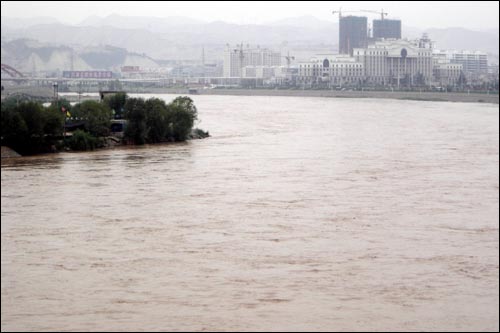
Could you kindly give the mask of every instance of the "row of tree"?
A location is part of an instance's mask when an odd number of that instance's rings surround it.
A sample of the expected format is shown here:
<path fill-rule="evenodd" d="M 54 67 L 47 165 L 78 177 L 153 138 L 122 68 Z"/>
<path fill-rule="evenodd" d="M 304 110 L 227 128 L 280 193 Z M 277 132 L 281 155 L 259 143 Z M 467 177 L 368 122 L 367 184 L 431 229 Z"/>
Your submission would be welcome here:
<path fill-rule="evenodd" d="M 128 120 L 125 137 L 137 144 L 165 142 L 166 141 L 183 141 L 187 139 L 190 134 L 197 116 L 197 110 L 192 100 L 188 97 L 178 97 L 168 104 L 162 100 L 157 98 L 152 98 L 145 100 L 141 98 L 129 98 L 125 105 L 124 118 Z"/>
<path fill-rule="evenodd" d="M 66 147 L 76 150 L 83 150 L 92 149 L 104 145 L 104 138 L 110 134 L 111 120 L 115 118 L 124 118 L 127 122 L 124 136 L 125 142 L 139 144 L 172 141 L 183 141 L 189 138 L 197 117 L 197 110 L 192 100 L 188 97 L 178 97 L 168 104 L 157 98 L 151 98 L 146 100 L 142 98 L 129 98 L 124 92 L 106 97 L 103 102 L 91 101 L 85 101 L 73 106 L 67 101 L 63 99 L 56 101 L 47 108 L 36 102 L 22 101 L 11 98 L 1 101 L 1 138 L 2 144 L 10 147 L 24 155 L 52 151 Z M 72 137 L 68 139 L 63 138 L 64 123 L 80 124 L 83 130 L 73 133 Z M 196 132 L 206 136 L 209 134 L 199 130 Z"/>
<path fill-rule="evenodd" d="M 48 152 L 54 149 L 56 138 L 61 136 L 65 116 L 60 110 L 56 104 L 52 104 L 50 107 L 46 108 L 39 103 L 29 101 L 19 102 L 14 99 L 2 100 L 1 107 L 1 144 L 8 146 L 15 150 L 22 155 L 26 155 L 38 153 Z"/>

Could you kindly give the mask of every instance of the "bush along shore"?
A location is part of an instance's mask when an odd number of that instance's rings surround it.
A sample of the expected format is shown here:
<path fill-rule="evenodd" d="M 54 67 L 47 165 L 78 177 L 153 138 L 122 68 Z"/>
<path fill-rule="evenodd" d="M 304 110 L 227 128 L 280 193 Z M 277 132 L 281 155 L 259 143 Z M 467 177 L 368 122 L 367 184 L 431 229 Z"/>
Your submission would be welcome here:
<path fill-rule="evenodd" d="M 105 97 L 101 102 L 88 100 L 73 106 L 64 98 L 53 102 L 47 107 L 37 102 L 6 98 L 1 103 L 1 145 L 8 147 L 22 155 L 29 155 L 52 152 L 65 151 L 82 151 L 91 150 L 124 144 L 133 145 L 139 145 L 166 142 L 178 142 L 194 139 L 200 139 L 208 137 L 209 133 L 197 128 L 193 128 L 198 118 L 197 109 L 191 98 L 183 96 L 178 97 L 168 104 L 163 100 L 156 98 L 145 99 L 141 98 L 130 98 L 124 93 L 116 93 Z"/>

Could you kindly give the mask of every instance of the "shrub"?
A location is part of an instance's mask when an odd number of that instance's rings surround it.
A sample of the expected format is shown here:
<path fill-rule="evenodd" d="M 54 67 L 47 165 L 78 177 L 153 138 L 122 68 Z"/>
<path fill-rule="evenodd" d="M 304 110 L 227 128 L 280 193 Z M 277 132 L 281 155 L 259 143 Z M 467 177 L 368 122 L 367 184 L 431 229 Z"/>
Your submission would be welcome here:
<path fill-rule="evenodd" d="M 202 129 L 196 128 L 194 129 L 193 129 L 190 135 L 190 138 L 195 139 L 201 139 L 206 138 L 210 136 L 208 131 L 203 131 Z"/>
<path fill-rule="evenodd" d="M 125 105 L 124 117 L 129 121 L 125 133 L 125 138 L 132 141 L 136 144 L 152 143 L 168 141 L 183 141 L 189 138 L 195 121 L 197 118 L 197 110 L 191 98 L 187 97 L 178 97 L 168 104 L 157 98 L 151 98 L 147 100 L 140 98 L 129 98 Z"/>
<path fill-rule="evenodd" d="M 105 97 L 103 102 L 113 111 L 114 111 L 114 117 L 117 119 L 121 119 L 123 116 L 123 112 L 128 96 L 125 92 L 118 92 L 116 93 Z"/>
<path fill-rule="evenodd" d="M 98 141 L 96 137 L 92 136 L 90 133 L 80 130 L 76 130 L 73 134 L 69 140 L 68 138 L 67 144 L 71 150 L 80 151 L 94 150 L 97 146 Z"/>
<path fill-rule="evenodd" d="M 169 136 L 171 136 L 169 124 L 170 122 L 170 115 L 167 106 L 164 101 L 157 98 L 151 98 L 145 101 L 146 116 L 147 136 L 147 142 L 154 143 L 166 141 Z"/>
<path fill-rule="evenodd" d="M 129 98 L 125 104 L 125 108 L 124 117 L 128 120 L 128 124 L 124 134 L 125 138 L 132 140 L 136 144 L 145 144 L 148 133 L 148 130 L 146 124 L 146 110 L 145 103 L 144 99 L 140 98 Z"/>
<path fill-rule="evenodd" d="M 112 115 L 111 110 L 107 106 L 96 101 L 88 100 L 74 106 L 71 114 L 75 117 L 81 118 L 85 120 L 85 129 L 91 134 L 96 137 L 106 136 L 109 135 Z"/>

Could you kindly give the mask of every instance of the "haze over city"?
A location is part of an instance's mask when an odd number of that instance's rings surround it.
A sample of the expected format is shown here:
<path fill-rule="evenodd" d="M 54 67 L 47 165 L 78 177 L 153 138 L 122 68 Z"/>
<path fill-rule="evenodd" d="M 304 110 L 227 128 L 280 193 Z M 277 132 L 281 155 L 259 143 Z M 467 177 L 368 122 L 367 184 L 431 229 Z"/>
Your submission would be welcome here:
<path fill-rule="evenodd" d="M 290 332 L 377 331 L 426 332 L 499 331 L 499 2 L 477 1 L 327 1 L 269 2 L 133 1 L 1 1 L 1 331 L 40 332 L 166 332 Z"/>
<path fill-rule="evenodd" d="M 477 30 L 487 30 L 498 29 L 499 5 L 497 1 L 429 1 L 425 2 L 407 1 L 358 1 L 354 2 L 328 1 L 295 1 L 291 2 L 273 1 L 254 1 L 250 2 L 240 1 L 215 1 L 211 2 L 199 1 L 186 2 L 182 1 L 153 2 L 145 0 L 138 5 L 126 0 L 118 7 L 114 1 L 99 1 L 99 10 L 97 14 L 93 2 L 62 2 L 54 1 L 40 2 L 36 1 L 28 2 L 2 1 L 2 15 L 7 17 L 28 18 L 44 16 L 54 18 L 62 22 L 72 24 L 78 24 L 90 16 L 96 16 L 103 17 L 114 14 L 125 16 L 147 16 L 165 18 L 176 16 L 180 16 L 206 22 L 221 21 L 240 24 L 267 24 L 287 18 L 293 17 L 310 16 L 323 20 L 334 22 L 339 20 L 331 15 L 332 10 L 336 10 L 342 7 L 345 11 L 363 9 L 378 10 L 382 8 L 389 13 L 391 17 L 404 20 L 407 25 L 420 28 L 438 28 L 459 27 Z"/>

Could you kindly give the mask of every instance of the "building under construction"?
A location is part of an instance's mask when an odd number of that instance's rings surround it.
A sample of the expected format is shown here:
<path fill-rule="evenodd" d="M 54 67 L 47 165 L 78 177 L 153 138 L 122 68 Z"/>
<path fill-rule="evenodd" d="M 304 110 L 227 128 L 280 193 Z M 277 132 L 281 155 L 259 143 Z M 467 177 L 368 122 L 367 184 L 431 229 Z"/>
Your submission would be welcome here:
<path fill-rule="evenodd" d="M 339 53 L 352 55 L 353 48 L 363 48 L 367 46 L 368 38 L 368 24 L 367 17 L 353 16 L 339 17 Z"/>
<path fill-rule="evenodd" d="M 239 45 L 235 48 L 231 48 L 231 46 L 227 45 L 224 54 L 224 62 L 223 73 L 224 77 L 243 77 L 244 72 L 243 69 L 248 66 L 281 66 L 281 53 L 265 48 L 255 47 L 257 48 L 251 48 L 248 44 L 245 48 L 243 45 Z"/>
<path fill-rule="evenodd" d="M 401 20 L 387 19 L 377 19 L 373 21 L 373 38 L 378 39 L 384 38 L 385 39 L 401 39 L 402 34 L 401 33 Z"/>

